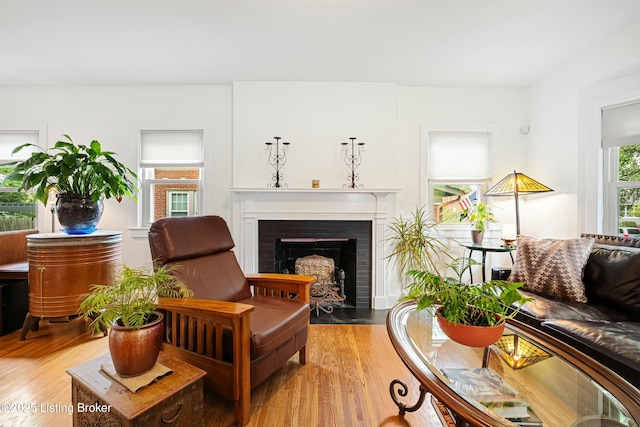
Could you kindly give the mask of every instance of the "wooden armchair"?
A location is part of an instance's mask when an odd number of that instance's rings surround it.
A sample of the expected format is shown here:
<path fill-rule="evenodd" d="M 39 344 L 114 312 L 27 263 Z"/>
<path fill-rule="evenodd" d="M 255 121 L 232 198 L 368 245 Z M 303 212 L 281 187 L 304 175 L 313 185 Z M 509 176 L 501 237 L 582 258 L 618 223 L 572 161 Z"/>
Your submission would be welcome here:
<path fill-rule="evenodd" d="M 162 350 L 206 371 L 205 388 L 235 402 L 235 423 L 242 426 L 248 422 L 250 415 L 250 390 L 271 375 L 297 352 L 301 364 L 306 364 L 307 350 L 306 345 L 310 313 L 309 304 L 309 287 L 316 277 L 281 274 L 260 274 L 247 276 L 243 274 L 232 250 L 234 243 L 224 219 L 216 216 L 162 218 L 150 227 L 149 240 L 152 256 L 156 264 L 178 266 L 174 274 L 194 291 L 194 299 L 162 299 L 160 305 L 165 314 L 165 336 Z"/>

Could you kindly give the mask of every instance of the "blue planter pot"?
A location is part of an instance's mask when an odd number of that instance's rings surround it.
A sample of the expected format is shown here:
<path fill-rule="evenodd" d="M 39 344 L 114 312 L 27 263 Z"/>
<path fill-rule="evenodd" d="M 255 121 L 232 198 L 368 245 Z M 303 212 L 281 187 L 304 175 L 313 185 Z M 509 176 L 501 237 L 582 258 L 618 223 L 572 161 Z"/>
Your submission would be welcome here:
<path fill-rule="evenodd" d="M 95 231 L 103 212 L 103 199 L 101 198 L 95 203 L 90 196 L 85 196 L 73 194 L 57 194 L 56 206 L 56 212 L 61 228 L 60 230 L 68 234 L 89 234 Z"/>

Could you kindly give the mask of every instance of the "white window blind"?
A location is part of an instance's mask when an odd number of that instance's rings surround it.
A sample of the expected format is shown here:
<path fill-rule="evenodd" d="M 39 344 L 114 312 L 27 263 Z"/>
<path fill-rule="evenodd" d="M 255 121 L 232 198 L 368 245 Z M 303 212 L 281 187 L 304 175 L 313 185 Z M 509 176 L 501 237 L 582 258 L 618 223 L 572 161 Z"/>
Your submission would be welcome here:
<path fill-rule="evenodd" d="M 39 132 L 35 131 L 8 131 L 2 130 L 0 133 L 0 162 L 4 163 L 23 160 L 28 158 L 34 150 L 30 147 L 25 148 L 14 155 L 11 154 L 14 148 L 20 145 L 28 143 L 37 144 L 39 143 Z"/>
<path fill-rule="evenodd" d="M 435 180 L 476 180 L 489 179 L 491 175 L 490 148 L 491 144 L 491 133 L 435 132 L 429 132 L 429 139 L 428 161 L 429 169 L 429 178 Z"/>
<path fill-rule="evenodd" d="M 203 130 L 183 131 L 141 131 L 141 150 L 140 163 L 141 167 L 161 167 L 168 164 L 195 167 L 203 167 L 204 163 L 203 158 Z"/>
<path fill-rule="evenodd" d="M 627 104 L 603 109 L 602 114 L 602 144 L 603 148 L 640 144 L 640 102 L 635 102 Z"/>

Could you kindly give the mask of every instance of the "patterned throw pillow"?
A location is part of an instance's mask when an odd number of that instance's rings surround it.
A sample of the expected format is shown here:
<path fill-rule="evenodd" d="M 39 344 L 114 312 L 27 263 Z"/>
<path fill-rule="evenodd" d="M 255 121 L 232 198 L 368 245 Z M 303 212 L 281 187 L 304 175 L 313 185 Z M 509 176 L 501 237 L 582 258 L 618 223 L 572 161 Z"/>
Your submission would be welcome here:
<path fill-rule="evenodd" d="M 520 235 L 517 239 L 517 253 L 513 268 L 508 280 L 514 282 L 524 282 L 522 289 L 537 293 L 544 296 L 562 300 L 586 303 L 585 287 L 582 281 L 582 273 L 594 243 L 594 238 L 586 237 L 566 240 L 544 239 L 536 239 Z"/>

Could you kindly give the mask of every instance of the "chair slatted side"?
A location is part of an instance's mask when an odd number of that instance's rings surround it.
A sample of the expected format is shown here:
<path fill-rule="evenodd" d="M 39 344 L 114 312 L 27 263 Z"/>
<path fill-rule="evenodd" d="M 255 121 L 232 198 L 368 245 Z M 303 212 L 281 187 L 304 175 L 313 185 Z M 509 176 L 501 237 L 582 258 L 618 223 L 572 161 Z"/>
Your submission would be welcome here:
<path fill-rule="evenodd" d="M 223 349 L 223 330 L 222 325 L 218 324 L 215 324 L 214 328 L 217 332 L 219 332 L 214 335 L 215 339 L 215 344 L 213 347 L 217 349 Z M 215 357 L 218 361 L 222 361 L 223 355 L 223 351 L 218 351 L 220 352 L 215 352 L 215 356 L 212 354 L 211 358 L 212 357 Z"/>
<path fill-rule="evenodd" d="M 171 326 L 166 327 L 164 343 L 184 350 L 193 353 L 224 362 L 224 355 L 233 354 L 233 340 L 229 340 L 225 343 L 224 336 L 226 330 L 230 335 L 234 322 L 230 319 L 211 321 L 199 318 L 189 314 L 164 309 L 165 315 L 165 323 Z M 225 344 L 230 348 L 226 348 Z"/>
<path fill-rule="evenodd" d="M 267 287 L 268 286 L 262 286 L 254 285 L 254 295 L 258 295 L 276 298 L 293 299 L 297 299 L 298 295 L 297 292 L 291 292 L 279 289 Z"/>
<path fill-rule="evenodd" d="M 207 354 L 206 350 L 205 340 L 206 332 L 211 329 L 209 328 L 207 322 L 201 319 L 196 319 L 197 324 L 196 329 L 196 347 L 193 351 L 199 354 Z"/>

